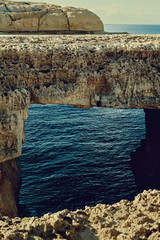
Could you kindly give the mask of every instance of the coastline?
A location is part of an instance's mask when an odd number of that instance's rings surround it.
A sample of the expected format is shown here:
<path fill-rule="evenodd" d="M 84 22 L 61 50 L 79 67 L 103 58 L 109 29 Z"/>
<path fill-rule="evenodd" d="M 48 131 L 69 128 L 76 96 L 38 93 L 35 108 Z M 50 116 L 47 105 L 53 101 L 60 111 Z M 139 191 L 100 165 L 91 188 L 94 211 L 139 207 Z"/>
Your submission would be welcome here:
<path fill-rule="evenodd" d="M 106 31 L 102 32 L 86 32 L 80 31 L 74 32 L 76 31 L 72 32 L 73 31 L 61 32 L 53 31 L 47 32 L 49 31 L 43 32 L 28 32 L 24 31 L 26 32 L 0 32 L 0 36 L 27 36 L 25 35 L 30 36 L 44 36 L 49 35 L 47 36 L 61 35 L 59 36 L 68 35 L 83 35 L 81 36 L 86 35 L 86 36 L 89 35 L 112 35 L 116 34 L 120 35 L 129 34 L 128 32 L 104 32 Z"/>

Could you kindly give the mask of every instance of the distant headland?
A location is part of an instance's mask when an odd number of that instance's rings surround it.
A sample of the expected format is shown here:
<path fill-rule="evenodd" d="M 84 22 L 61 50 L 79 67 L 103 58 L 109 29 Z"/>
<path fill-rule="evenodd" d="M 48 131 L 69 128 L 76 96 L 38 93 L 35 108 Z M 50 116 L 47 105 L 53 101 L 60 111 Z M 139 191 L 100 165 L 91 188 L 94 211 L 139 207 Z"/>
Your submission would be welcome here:
<path fill-rule="evenodd" d="M 0 0 L 0 32 L 21 33 L 82 33 L 104 33 L 104 27 L 102 22 L 100 18 L 95 14 L 87 9 L 70 7 L 63 7 L 51 4 L 31 2 L 19 2 Z"/>

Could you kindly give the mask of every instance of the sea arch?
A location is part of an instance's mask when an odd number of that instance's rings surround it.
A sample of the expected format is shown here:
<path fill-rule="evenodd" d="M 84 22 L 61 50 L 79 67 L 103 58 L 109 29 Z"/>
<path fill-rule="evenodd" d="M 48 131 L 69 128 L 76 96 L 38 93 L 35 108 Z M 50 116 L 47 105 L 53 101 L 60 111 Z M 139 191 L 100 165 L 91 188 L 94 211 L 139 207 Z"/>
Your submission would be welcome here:
<path fill-rule="evenodd" d="M 0 173 L 0 181 L 1 213 L 11 216 L 17 215 L 17 209 L 16 205 L 20 184 L 20 170 L 18 166 L 18 159 L 21 154 L 22 144 L 24 140 L 24 121 L 28 115 L 28 108 L 31 103 L 49 104 L 64 104 L 87 108 L 95 106 L 102 107 L 125 108 L 141 108 L 145 109 L 146 119 L 147 140 L 143 142 L 143 147 L 137 151 L 137 155 L 133 154 L 132 159 L 142 159 L 140 166 L 147 161 L 147 167 L 144 174 L 152 178 L 159 177 L 158 173 L 159 161 L 159 120 L 160 116 L 159 112 L 160 104 L 160 48 L 159 43 L 160 39 L 159 35 L 128 35 L 84 35 L 30 36 L 1 36 L 0 49 L 0 147 L 0 158 L 1 162 Z M 132 168 L 136 169 L 134 163 Z"/>

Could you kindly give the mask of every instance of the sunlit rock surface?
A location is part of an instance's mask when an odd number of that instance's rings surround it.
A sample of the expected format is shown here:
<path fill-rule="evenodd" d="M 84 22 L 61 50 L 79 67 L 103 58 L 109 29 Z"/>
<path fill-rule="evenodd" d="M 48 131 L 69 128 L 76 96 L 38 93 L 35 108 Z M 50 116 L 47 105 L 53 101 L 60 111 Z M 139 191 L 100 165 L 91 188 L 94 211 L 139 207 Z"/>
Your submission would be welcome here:
<path fill-rule="evenodd" d="M 133 202 L 122 200 L 115 204 L 111 205 L 99 204 L 94 207 L 86 207 L 85 210 L 79 210 L 72 212 L 67 209 L 53 214 L 49 213 L 40 218 L 35 217 L 25 218 L 16 218 L 10 219 L 7 217 L 0 217 L 0 236 L 2 240 L 11 239 L 21 240 L 24 239 L 33 240 L 31 239 L 44 240 L 62 239 L 65 240 L 106 240 L 111 239 L 120 240 L 141 239 L 156 240 L 160 239 L 160 225 L 159 221 L 160 217 L 160 191 L 154 190 L 145 191 L 137 196 Z"/>
<path fill-rule="evenodd" d="M 52 32 L 57 33 L 61 32 L 65 33 L 84 32 L 103 32 L 104 30 L 103 23 L 97 15 L 90 11 L 86 9 L 70 7 L 63 7 L 51 4 L 31 2 L 19 2 L 0 0 L 0 32 Z"/>
<path fill-rule="evenodd" d="M 86 107 L 96 106 L 131 108 L 159 108 L 160 104 L 160 35 L 115 35 L 111 36 L 107 35 L 75 35 L 77 36 L 64 35 L 60 36 L 22 36 L 0 37 L 0 62 L 1 66 L 0 81 L 0 88 L 1 92 L 6 92 L 7 96 L 3 96 L 3 101 L 8 98 L 15 96 L 15 88 L 19 97 L 19 104 L 21 105 L 20 101 L 22 95 L 27 96 L 23 98 L 23 102 L 28 101 L 28 94 L 32 103 L 50 103 L 80 105 Z M 12 104 L 11 108 L 15 108 Z"/>
<path fill-rule="evenodd" d="M 1 36 L 0 38 L 0 161 L 7 166 L 7 161 L 18 158 L 21 154 L 22 143 L 24 140 L 24 121 L 28 115 L 28 110 L 30 103 L 53 104 L 67 104 L 74 105 L 78 107 L 93 107 L 91 106 L 122 108 L 138 108 L 151 109 L 160 108 L 160 35 L 72 35 L 42 36 Z M 0 168 L 3 179 L 1 185 L 3 190 L 7 181 L 10 190 L 12 188 L 12 196 L 18 199 L 18 191 L 14 191 L 16 182 L 20 182 L 20 174 L 17 174 L 17 180 L 12 179 L 3 171 L 4 167 Z M 6 199 L 5 191 L 0 191 L 1 212 L 10 216 L 16 213 L 14 203 L 11 209 L 11 204 Z"/>

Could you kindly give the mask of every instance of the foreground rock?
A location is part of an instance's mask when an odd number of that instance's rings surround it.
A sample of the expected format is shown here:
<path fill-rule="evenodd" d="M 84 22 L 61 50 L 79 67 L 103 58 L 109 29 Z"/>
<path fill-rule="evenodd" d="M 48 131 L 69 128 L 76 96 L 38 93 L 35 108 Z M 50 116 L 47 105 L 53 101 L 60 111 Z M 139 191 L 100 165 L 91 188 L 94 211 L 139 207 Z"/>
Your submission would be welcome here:
<path fill-rule="evenodd" d="M 160 239 L 160 191 L 154 190 L 145 191 L 137 196 L 133 202 L 122 200 L 118 203 L 111 205 L 98 204 L 96 207 L 86 207 L 85 210 L 78 210 L 74 212 L 66 210 L 52 214 L 49 213 L 40 218 L 35 217 L 25 218 L 16 218 L 10 219 L 7 217 L 0 217 L 0 236 L 2 240 L 10 240 L 8 239 L 21 240 L 23 239 L 28 240 L 51 240 L 55 239 L 72 240 L 106 240 L 110 239 L 115 240 L 124 240 L 141 239 L 156 240 Z"/>
<path fill-rule="evenodd" d="M 69 7 L 62 8 L 62 7 L 54 5 L 48 5 L 45 3 L 17 2 L 0 0 L 0 31 L 5 32 L 58 32 L 62 32 L 66 33 L 75 32 L 104 32 L 103 24 L 99 17 L 86 9 Z"/>

